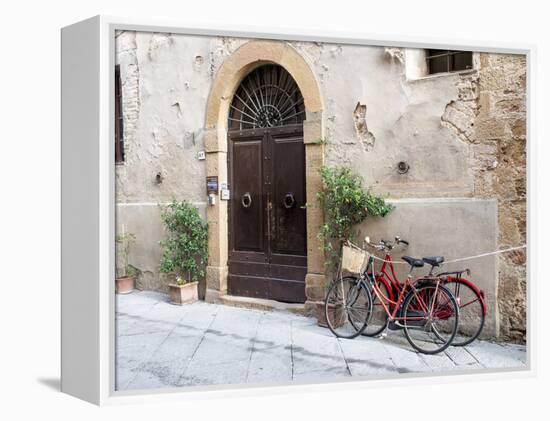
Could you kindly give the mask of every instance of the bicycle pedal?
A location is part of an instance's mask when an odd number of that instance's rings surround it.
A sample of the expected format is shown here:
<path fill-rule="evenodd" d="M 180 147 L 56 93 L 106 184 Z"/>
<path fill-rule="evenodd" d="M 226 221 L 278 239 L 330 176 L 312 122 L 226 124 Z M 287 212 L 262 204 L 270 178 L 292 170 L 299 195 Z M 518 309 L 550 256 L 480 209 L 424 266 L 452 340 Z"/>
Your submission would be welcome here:
<path fill-rule="evenodd" d="M 391 330 L 401 330 L 403 328 L 398 322 L 392 321 L 388 324 L 388 329 Z"/>

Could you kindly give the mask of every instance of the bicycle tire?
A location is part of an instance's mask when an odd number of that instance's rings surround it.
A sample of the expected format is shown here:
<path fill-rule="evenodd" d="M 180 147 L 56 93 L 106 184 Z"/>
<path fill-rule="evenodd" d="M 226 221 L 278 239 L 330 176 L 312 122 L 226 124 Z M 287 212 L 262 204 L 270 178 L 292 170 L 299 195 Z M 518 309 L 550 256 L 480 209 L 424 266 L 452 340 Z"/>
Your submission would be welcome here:
<path fill-rule="evenodd" d="M 436 354 L 445 350 L 453 341 L 458 328 L 459 312 L 458 305 L 454 296 L 445 286 L 439 285 L 437 289 L 443 293 L 447 299 L 443 304 L 445 307 L 449 302 L 451 305 L 451 310 L 455 313 L 454 321 L 452 324 L 450 336 L 446 340 L 441 337 L 439 333 L 435 336 L 443 343 L 434 349 L 427 349 L 420 346 L 422 339 L 413 339 L 413 332 L 420 332 L 419 325 L 425 332 L 427 321 L 423 327 L 419 321 L 410 321 L 402 320 L 405 335 L 411 346 L 420 353 L 429 354 Z M 412 290 L 408 293 L 403 303 L 402 310 L 403 315 L 409 314 L 409 311 L 414 314 L 419 312 L 418 308 L 423 308 L 419 304 L 418 300 L 413 304 L 413 300 L 417 297 L 434 297 L 426 294 L 426 290 L 436 288 L 435 284 L 426 284 L 415 288 L 416 293 Z M 431 310 L 431 304 L 423 302 L 424 306 Z M 433 327 L 430 321 L 429 327 L 431 332 Z M 430 302 L 434 298 L 429 298 Z"/>
<path fill-rule="evenodd" d="M 341 338 L 352 339 L 361 334 L 367 326 L 369 316 L 372 310 L 372 297 L 366 285 L 360 280 L 354 277 L 347 277 L 334 280 L 328 289 L 325 300 L 325 316 L 327 324 L 331 332 L 336 336 Z M 336 289 L 341 287 L 343 299 L 341 302 L 349 304 L 345 305 L 341 304 L 338 299 L 339 290 Z M 353 314 L 358 315 L 359 319 L 352 322 Z M 344 287 L 344 283 L 350 284 Z M 340 305 L 343 310 L 339 310 Z M 337 312 L 342 311 L 342 315 Z M 344 297 L 345 293 L 349 296 Z M 362 309 L 363 313 L 358 310 Z M 342 322 L 342 326 L 338 325 Z M 341 329 L 344 325 L 345 329 Z"/>
<path fill-rule="evenodd" d="M 452 343 L 453 346 L 467 346 L 479 337 L 483 329 L 485 320 L 485 302 L 479 291 L 460 279 L 454 279 L 445 283 L 445 286 L 456 296 L 460 314 L 457 333 Z M 476 308 L 475 313 L 479 312 L 479 322 L 475 324 L 478 325 L 472 336 L 465 333 L 472 329 L 466 326 L 467 320 L 473 316 L 471 316 L 472 310 L 466 308 L 473 304 Z M 466 289 L 471 292 L 470 295 L 475 296 L 477 300 L 474 302 L 467 299 L 461 300 L 460 290 L 463 290 Z M 461 340 L 462 336 L 466 338 L 465 340 Z M 459 284 L 455 286 L 450 284 Z M 478 305 L 475 304 L 477 301 Z"/>

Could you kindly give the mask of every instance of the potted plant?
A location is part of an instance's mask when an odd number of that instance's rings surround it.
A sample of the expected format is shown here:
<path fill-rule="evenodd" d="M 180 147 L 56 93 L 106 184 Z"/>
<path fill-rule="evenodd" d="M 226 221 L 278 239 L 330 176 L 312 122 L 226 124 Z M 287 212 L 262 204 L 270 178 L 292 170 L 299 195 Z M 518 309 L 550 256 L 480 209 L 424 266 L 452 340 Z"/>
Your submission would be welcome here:
<path fill-rule="evenodd" d="M 115 283 L 116 293 L 121 294 L 126 294 L 132 292 L 135 286 L 135 278 L 137 274 L 137 270 L 132 266 L 128 264 L 128 259 L 130 246 L 135 240 L 135 235 L 131 233 L 117 234 L 115 238 L 116 252 L 116 272 Z"/>
<path fill-rule="evenodd" d="M 342 247 L 347 240 L 353 240 L 353 228 L 364 221 L 369 216 L 379 216 L 383 217 L 393 210 L 394 206 L 387 203 L 383 197 L 372 193 L 370 189 L 365 191 L 362 186 L 363 182 L 362 177 L 355 173 L 348 167 L 342 166 L 334 167 L 324 166 L 321 170 L 323 185 L 323 190 L 317 193 L 317 197 L 324 211 L 325 221 L 318 231 L 318 238 L 322 240 L 326 258 L 326 263 L 329 274 L 334 275 L 337 270 L 341 255 Z M 320 301 L 316 303 L 318 324 L 327 327 L 326 321 L 324 302 Z M 336 321 L 342 319 L 342 309 L 337 305 L 332 305 L 333 309 L 329 309 L 329 317 L 334 317 Z"/>
<path fill-rule="evenodd" d="M 208 235 L 207 224 L 201 217 L 197 209 L 190 203 L 186 201 L 174 201 L 163 209 L 161 216 L 168 237 L 160 242 L 163 252 L 160 264 L 160 271 L 175 276 L 175 282 L 169 284 L 171 303 L 180 305 L 197 300 L 198 296 L 198 279 L 204 276 L 206 263 L 208 255 L 207 248 Z"/>

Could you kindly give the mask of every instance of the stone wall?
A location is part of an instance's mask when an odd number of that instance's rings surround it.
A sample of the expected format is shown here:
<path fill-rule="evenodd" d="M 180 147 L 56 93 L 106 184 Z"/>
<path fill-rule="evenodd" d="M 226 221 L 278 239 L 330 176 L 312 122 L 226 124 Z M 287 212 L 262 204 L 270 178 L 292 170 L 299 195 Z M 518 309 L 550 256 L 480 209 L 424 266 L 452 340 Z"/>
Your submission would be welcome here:
<path fill-rule="evenodd" d="M 527 185 L 526 164 L 526 56 L 520 56 L 497 54 L 482 54 L 479 81 L 479 108 L 475 123 L 475 141 L 477 152 L 473 157 L 472 167 L 476 174 L 475 195 L 479 197 L 494 197 L 498 199 L 499 248 L 512 247 L 526 243 L 526 189 Z M 500 332 L 502 337 L 517 340 L 526 340 L 526 254 L 523 250 L 502 255 L 499 260 L 499 273 L 498 288 L 499 292 Z"/>
<path fill-rule="evenodd" d="M 515 55 L 480 53 L 480 70 L 470 75 L 462 75 L 458 81 L 459 97 L 448 104 L 441 119 L 442 125 L 448 128 L 470 149 L 468 168 L 472 175 L 473 189 L 472 196 L 482 198 L 495 198 L 498 202 L 498 249 L 526 244 L 526 56 Z M 498 303 L 500 318 L 500 334 L 501 338 L 524 341 L 526 337 L 526 253 L 522 250 L 501 255 L 499 259 L 498 290 Z"/>

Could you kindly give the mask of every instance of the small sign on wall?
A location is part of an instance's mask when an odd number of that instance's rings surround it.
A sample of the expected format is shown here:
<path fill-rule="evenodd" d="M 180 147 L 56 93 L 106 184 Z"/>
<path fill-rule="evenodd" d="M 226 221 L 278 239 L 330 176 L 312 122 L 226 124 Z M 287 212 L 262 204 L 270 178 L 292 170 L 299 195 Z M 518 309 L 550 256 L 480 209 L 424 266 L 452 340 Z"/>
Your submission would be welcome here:
<path fill-rule="evenodd" d="M 230 192 L 227 183 L 220 183 L 220 199 L 223 200 L 229 200 L 230 198 Z"/>
<path fill-rule="evenodd" d="M 206 183 L 207 195 L 214 194 L 218 195 L 218 177 L 216 176 L 210 176 L 206 177 Z"/>

